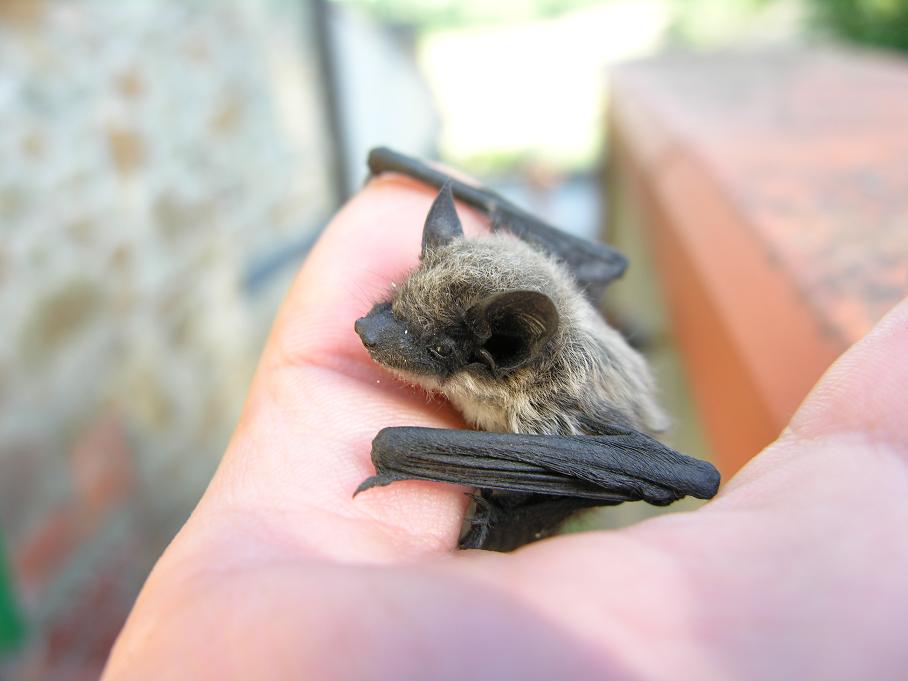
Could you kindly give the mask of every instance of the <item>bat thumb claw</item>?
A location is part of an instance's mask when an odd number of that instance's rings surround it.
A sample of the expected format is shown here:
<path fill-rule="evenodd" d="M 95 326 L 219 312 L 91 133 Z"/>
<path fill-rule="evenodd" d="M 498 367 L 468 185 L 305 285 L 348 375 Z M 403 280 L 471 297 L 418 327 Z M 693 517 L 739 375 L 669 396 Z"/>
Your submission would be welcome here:
<path fill-rule="evenodd" d="M 362 492 L 374 487 L 385 486 L 403 478 L 399 476 L 392 475 L 385 473 L 380 473 L 364 480 L 357 488 L 352 495 L 354 498 Z"/>

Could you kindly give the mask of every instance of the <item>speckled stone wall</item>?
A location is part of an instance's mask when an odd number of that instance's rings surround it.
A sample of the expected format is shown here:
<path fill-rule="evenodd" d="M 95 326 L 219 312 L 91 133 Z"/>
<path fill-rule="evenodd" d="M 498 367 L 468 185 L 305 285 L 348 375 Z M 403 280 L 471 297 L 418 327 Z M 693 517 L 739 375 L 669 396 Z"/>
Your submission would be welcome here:
<path fill-rule="evenodd" d="M 35 2 L 0 0 L 0 511 L 17 597 L 30 627 L 24 649 L 0 662 L 0 678 L 94 678 L 129 605 L 153 560 L 191 509 L 219 458 L 237 416 L 260 347 L 290 271 L 249 293 L 242 288 L 243 276 L 258 260 L 300 240 L 334 209 L 329 169 L 330 151 L 311 22 L 304 2 L 183 2 L 172 0 Z"/>

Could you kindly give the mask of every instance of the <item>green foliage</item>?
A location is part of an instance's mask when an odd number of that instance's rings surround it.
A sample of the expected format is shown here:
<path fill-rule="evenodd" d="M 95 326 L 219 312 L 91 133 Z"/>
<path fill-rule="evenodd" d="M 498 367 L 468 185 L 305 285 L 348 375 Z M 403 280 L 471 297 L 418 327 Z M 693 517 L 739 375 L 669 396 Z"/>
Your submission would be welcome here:
<path fill-rule="evenodd" d="M 24 626 L 15 602 L 9 572 L 6 561 L 2 540 L 0 540 L 0 657 L 5 652 L 14 648 L 20 643 L 24 634 Z"/>
<path fill-rule="evenodd" d="M 483 25 L 491 25 L 550 17 L 592 4 L 601 4 L 602 0 L 537 0 L 497 0 L 493 3 L 486 0 L 333 0 L 338 3 L 356 7 L 384 22 L 414 26 L 424 29 L 449 28 Z"/>
<path fill-rule="evenodd" d="M 769 6 L 777 2 L 785 2 L 789 0 L 673 0 L 668 3 L 672 10 L 673 18 L 668 38 L 671 42 L 685 47 L 722 48 L 735 41 L 735 37 L 745 33 L 751 29 L 754 22 L 759 21 L 761 12 Z"/>
<path fill-rule="evenodd" d="M 836 36 L 855 42 L 883 47 L 908 50 L 908 0 L 664 0 L 672 9 L 674 16 L 671 34 L 672 39 L 683 44 L 708 46 L 722 43 L 721 39 L 757 19 L 762 9 L 781 5 L 793 5 L 808 8 L 813 23 Z M 383 22 L 408 25 L 427 30 L 519 22 L 555 16 L 578 8 L 610 1 L 606 0 L 447 0 L 333 0 L 338 3 L 357 7 Z"/>
<path fill-rule="evenodd" d="M 838 36 L 855 42 L 887 48 L 908 50 L 908 0 L 810 0 L 815 20 L 822 26 Z"/>

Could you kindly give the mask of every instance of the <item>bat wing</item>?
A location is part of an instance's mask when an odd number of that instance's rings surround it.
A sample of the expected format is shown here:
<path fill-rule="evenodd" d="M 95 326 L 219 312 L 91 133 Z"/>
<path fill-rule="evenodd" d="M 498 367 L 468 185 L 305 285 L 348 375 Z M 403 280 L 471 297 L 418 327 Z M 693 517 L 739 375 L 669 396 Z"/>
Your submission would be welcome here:
<path fill-rule="evenodd" d="M 422 162 L 384 147 L 372 149 L 367 160 L 371 174 L 376 175 L 386 172 L 396 172 L 412 177 L 437 188 L 450 183 L 455 197 L 489 215 L 492 229 L 509 231 L 524 240 L 541 248 L 565 263 L 571 270 L 579 285 L 592 300 L 598 301 L 608 283 L 622 276 L 628 265 L 627 259 L 618 251 L 604 244 L 591 242 L 566 233 L 531 215 L 489 189 L 469 185 Z"/>
<path fill-rule="evenodd" d="M 400 480 L 415 479 L 455 483 L 480 489 L 468 531 L 460 540 L 459 547 L 507 551 L 556 532 L 565 519 L 582 508 L 640 500 L 663 506 L 688 495 L 710 499 L 718 490 L 719 474 L 711 464 L 678 453 L 634 429 L 610 427 L 603 434 L 582 436 L 531 435 L 413 427 L 384 428 L 373 441 L 372 458 L 377 473 L 363 482 L 354 494 Z"/>
<path fill-rule="evenodd" d="M 716 494 L 720 476 L 712 464 L 680 454 L 642 433 L 629 429 L 616 429 L 609 434 L 586 436 L 532 435 L 414 427 L 383 428 L 373 441 L 372 458 L 377 474 L 362 483 L 355 493 L 403 479 L 419 479 L 454 483 L 484 489 L 589 500 L 589 506 L 639 500 L 658 505 L 665 505 L 686 496 L 708 499 Z"/>

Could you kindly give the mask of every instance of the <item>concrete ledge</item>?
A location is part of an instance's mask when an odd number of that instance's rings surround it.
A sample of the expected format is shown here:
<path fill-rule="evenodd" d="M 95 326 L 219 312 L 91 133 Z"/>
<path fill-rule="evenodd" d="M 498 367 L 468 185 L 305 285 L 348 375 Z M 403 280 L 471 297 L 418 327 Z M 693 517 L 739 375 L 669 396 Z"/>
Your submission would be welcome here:
<path fill-rule="evenodd" d="M 727 477 L 777 436 L 820 375 L 843 350 L 860 337 L 908 291 L 908 63 L 878 56 L 828 51 L 662 58 L 623 66 L 614 74 L 611 118 L 612 168 L 620 174 L 630 200 L 642 216 L 670 310 L 670 316 L 720 468 Z"/>

